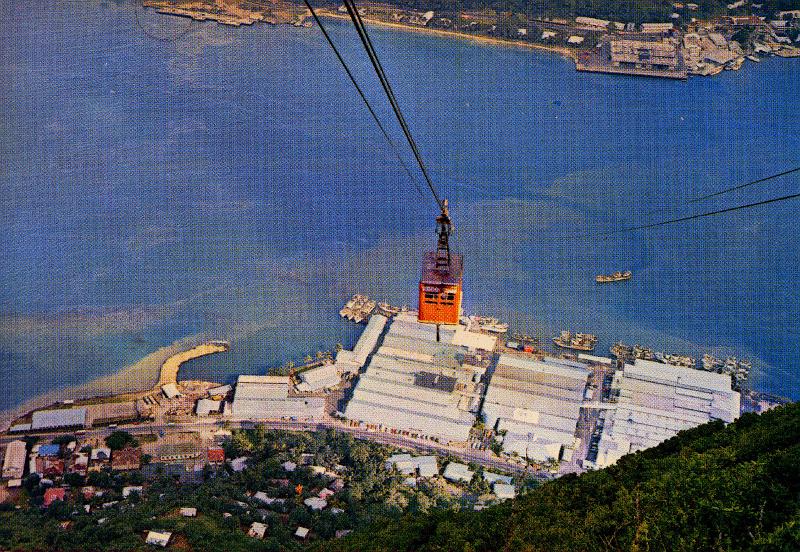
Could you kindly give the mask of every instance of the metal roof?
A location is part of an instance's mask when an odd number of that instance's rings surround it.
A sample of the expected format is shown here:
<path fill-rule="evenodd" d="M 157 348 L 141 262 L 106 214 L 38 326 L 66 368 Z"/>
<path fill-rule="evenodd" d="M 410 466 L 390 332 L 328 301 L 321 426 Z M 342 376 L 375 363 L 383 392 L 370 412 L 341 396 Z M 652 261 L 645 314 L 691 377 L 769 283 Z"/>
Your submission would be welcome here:
<path fill-rule="evenodd" d="M 433 251 L 431 252 L 426 252 L 423 259 L 423 264 L 421 282 L 429 284 L 445 284 L 454 285 L 461 282 L 463 275 L 463 256 L 456 254 L 451 254 L 449 267 L 445 270 L 437 269 L 437 253 Z"/>
<path fill-rule="evenodd" d="M 85 426 L 87 418 L 87 408 L 72 408 L 70 409 L 44 410 L 33 413 L 32 418 L 31 429 L 33 430 L 64 427 L 70 427 Z"/>

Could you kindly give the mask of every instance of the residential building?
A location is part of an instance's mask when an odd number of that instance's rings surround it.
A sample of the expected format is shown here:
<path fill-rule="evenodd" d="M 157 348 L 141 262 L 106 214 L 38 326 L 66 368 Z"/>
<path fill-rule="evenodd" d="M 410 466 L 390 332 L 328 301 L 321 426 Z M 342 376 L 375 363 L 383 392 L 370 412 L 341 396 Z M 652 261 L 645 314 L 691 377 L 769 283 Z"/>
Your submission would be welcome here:
<path fill-rule="evenodd" d="M 247 534 L 251 537 L 259 539 L 263 539 L 266 534 L 267 527 L 265 524 L 258 522 L 253 522 L 250 527 Z"/>
<path fill-rule="evenodd" d="M 146 537 L 146 544 L 155 546 L 166 547 L 168 544 L 172 534 L 171 532 L 165 532 L 149 531 Z"/>
<path fill-rule="evenodd" d="M 119 450 L 112 452 L 112 469 L 121 471 L 130 470 L 136 470 L 140 468 L 142 451 L 141 448 L 133 448 L 129 447 L 124 449 Z"/>
<path fill-rule="evenodd" d="M 52 505 L 56 501 L 65 501 L 66 493 L 66 489 L 62 487 L 51 487 L 46 490 L 44 494 L 43 501 L 43 506 L 46 508 Z"/>
<path fill-rule="evenodd" d="M 445 468 L 442 476 L 449 481 L 456 482 L 468 483 L 472 480 L 474 473 L 469 467 L 463 464 L 454 462 L 449 462 Z"/>

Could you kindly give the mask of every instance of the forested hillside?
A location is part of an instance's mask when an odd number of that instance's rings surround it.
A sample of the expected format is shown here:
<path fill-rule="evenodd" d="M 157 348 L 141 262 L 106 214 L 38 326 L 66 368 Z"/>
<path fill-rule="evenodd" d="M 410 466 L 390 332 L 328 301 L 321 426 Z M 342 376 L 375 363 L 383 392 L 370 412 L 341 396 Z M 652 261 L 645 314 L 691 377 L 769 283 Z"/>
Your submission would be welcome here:
<path fill-rule="evenodd" d="M 477 512 L 436 511 L 426 515 L 411 515 L 357 532 L 338 542 L 320 544 L 320 550 L 357 551 L 476 551 L 701 550 L 800 550 L 800 404 L 794 404 L 760 415 L 748 414 L 729 426 L 714 422 L 685 432 L 655 448 L 625 457 L 615 467 L 578 476 L 568 476 L 544 485 L 515 500 Z"/>

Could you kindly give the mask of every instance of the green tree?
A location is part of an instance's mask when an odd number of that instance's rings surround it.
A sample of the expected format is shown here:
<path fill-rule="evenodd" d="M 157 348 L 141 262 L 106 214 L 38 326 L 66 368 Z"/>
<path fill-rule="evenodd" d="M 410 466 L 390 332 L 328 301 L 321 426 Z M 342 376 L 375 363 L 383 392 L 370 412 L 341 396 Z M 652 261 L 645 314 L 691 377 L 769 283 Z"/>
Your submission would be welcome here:
<path fill-rule="evenodd" d="M 116 450 L 120 450 L 127 447 L 135 447 L 139 446 L 138 440 L 128 432 L 123 430 L 114 430 L 105 440 L 106 445 L 113 451 Z"/>

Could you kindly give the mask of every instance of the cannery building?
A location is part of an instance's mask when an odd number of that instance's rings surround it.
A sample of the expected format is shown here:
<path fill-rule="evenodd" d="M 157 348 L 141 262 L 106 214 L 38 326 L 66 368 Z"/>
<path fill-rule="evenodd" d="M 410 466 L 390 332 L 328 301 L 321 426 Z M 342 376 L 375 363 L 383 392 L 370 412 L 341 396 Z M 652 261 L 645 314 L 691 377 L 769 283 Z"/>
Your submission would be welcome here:
<path fill-rule="evenodd" d="M 323 416 L 325 402 L 324 398 L 310 397 L 299 397 L 290 395 L 290 378 L 286 376 L 254 376 L 242 375 L 238 378 L 232 406 L 232 417 L 239 419 L 258 419 L 293 418 L 303 419 L 318 418 Z"/>
<path fill-rule="evenodd" d="M 502 445 L 505 451 L 535 460 L 560 459 L 564 449 L 572 446 L 585 390 L 590 372 L 584 364 L 560 359 L 546 358 L 542 360 L 505 354 L 500 357 L 496 368 L 490 379 L 482 411 L 486 426 L 505 433 Z"/>
<path fill-rule="evenodd" d="M 637 359 L 633 365 L 627 365 L 615 377 L 614 387 L 619 388 L 619 398 L 616 409 L 607 414 L 603 433 L 598 446 L 597 466 L 603 467 L 614 463 L 625 454 L 655 446 L 684 430 L 715 420 L 730 422 L 738 418 L 740 411 L 740 394 L 731 389 L 731 376 L 650 361 Z"/>
<path fill-rule="evenodd" d="M 418 322 L 415 313 L 400 314 L 393 320 L 380 346 L 361 375 L 345 411 L 346 418 L 376 426 L 405 431 L 450 442 L 466 442 L 475 420 L 483 387 L 480 378 L 489 362 L 489 354 L 453 342 L 458 334 L 461 342 L 470 342 L 460 334 L 465 330 L 460 326 L 435 326 Z M 483 346 L 493 348 L 496 338 L 476 341 Z"/>

